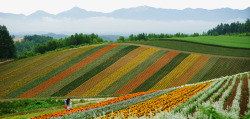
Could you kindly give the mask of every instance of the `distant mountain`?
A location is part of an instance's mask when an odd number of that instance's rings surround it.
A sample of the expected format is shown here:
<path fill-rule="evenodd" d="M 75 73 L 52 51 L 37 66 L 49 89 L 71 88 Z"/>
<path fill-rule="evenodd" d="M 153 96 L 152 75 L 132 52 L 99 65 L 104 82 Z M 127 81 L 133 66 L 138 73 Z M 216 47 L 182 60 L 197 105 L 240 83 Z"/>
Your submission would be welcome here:
<path fill-rule="evenodd" d="M 26 17 L 30 18 L 39 19 L 45 17 L 54 17 L 54 15 L 41 10 L 37 11 L 33 13 Z"/>
<path fill-rule="evenodd" d="M 148 20 L 207 20 L 226 20 L 238 18 L 244 18 L 242 19 L 250 18 L 250 7 L 244 10 L 236 10 L 228 8 L 224 8 L 211 10 L 201 9 L 193 9 L 189 8 L 182 10 L 169 9 L 155 8 L 147 6 L 142 6 L 140 7 L 139 7 L 124 9 L 117 10 L 113 12 L 108 14 L 108 16 L 117 18 L 128 19 Z"/>
<path fill-rule="evenodd" d="M 70 37 L 68 35 L 62 34 L 48 33 L 47 34 L 43 34 L 41 35 L 53 37 L 55 39 L 59 39 L 67 37 Z"/>
<path fill-rule="evenodd" d="M 205 32 L 210 29 L 221 23 L 230 23 L 238 21 L 241 22 L 245 22 L 247 18 L 250 18 L 250 7 L 246 9 L 242 10 L 233 9 L 229 8 L 225 8 L 209 10 L 205 9 L 195 9 L 187 8 L 182 10 L 170 9 L 157 8 L 146 6 L 138 6 L 140 7 L 127 8 L 119 9 L 109 13 L 105 13 L 85 10 L 78 7 L 75 7 L 57 14 L 51 14 L 40 10 L 33 13 L 29 15 L 6 13 L 0 13 L 0 24 L 6 25 L 11 33 L 16 34 L 15 36 L 22 36 L 18 34 L 35 34 L 57 33 L 70 34 L 79 33 L 83 33 L 87 34 L 94 33 L 109 35 L 109 34 L 116 35 L 121 35 L 134 33 L 134 34 L 143 32 L 148 33 L 169 33 L 173 34 L 179 32 L 187 33 L 190 34 L 196 32 L 200 33 Z M 102 38 L 109 40 L 116 40 L 118 36 L 105 36 Z M 52 37 L 60 38 L 62 37 L 53 36 Z"/>
<path fill-rule="evenodd" d="M 103 13 L 99 12 L 87 11 L 78 7 L 75 7 L 67 11 L 62 12 L 56 15 L 55 16 L 55 17 L 60 18 L 85 18 L 94 17 L 103 16 Z"/>
<path fill-rule="evenodd" d="M 49 36 L 55 38 L 53 39 L 58 39 L 68 37 L 70 36 L 63 34 L 47 33 L 45 34 L 36 34 L 38 35 Z M 24 36 L 31 35 L 36 35 L 34 34 L 11 34 L 15 36 L 15 38 L 24 38 Z"/>
<path fill-rule="evenodd" d="M 98 35 L 104 40 L 113 41 L 117 41 L 117 39 L 121 36 L 119 35 Z"/>
<path fill-rule="evenodd" d="M 0 17 L 13 19 L 14 18 L 23 18 L 23 17 L 35 19 L 39 19 L 44 17 L 57 18 L 68 18 L 81 19 L 93 17 L 108 17 L 124 19 L 143 20 L 201 20 L 210 21 L 223 20 L 227 20 L 239 18 L 245 19 L 250 18 L 250 7 L 246 9 L 242 10 L 238 10 L 229 8 L 225 8 L 209 10 L 198 8 L 200 9 L 195 9 L 187 8 L 183 10 L 157 8 L 155 8 L 147 6 L 142 6 L 138 7 L 123 9 L 116 10 L 112 12 L 108 13 L 97 12 L 91 11 L 87 11 L 78 7 L 75 7 L 69 10 L 60 13 L 55 15 L 39 10 L 30 15 L 27 16 L 20 14 L 0 13 Z"/>

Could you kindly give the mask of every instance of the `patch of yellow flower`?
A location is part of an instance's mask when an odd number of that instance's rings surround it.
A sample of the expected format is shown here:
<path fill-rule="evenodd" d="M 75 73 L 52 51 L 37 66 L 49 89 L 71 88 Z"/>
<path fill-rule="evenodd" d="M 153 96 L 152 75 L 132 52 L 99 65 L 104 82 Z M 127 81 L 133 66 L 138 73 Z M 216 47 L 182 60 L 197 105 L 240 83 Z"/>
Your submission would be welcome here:
<path fill-rule="evenodd" d="M 164 111 L 169 111 L 186 101 L 188 99 L 195 95 L 199 92 L 205 89 L 210 85 L 212 84 L 210 81 L 209 83 L 197 84 L 199 85 L 186 86 L 175 90 L 171 92 L 165 94 L 161 96 L 139 103 L 135 105 L 130 106 L 124 109 L 116 111 L 112 113 L 105 115 L 105 118 L 108 119 L 111 117 L 111 118 L 119 116 L 125 118 L 133 117 L 138 117 L 145 116 L 149 117 L 150 115 L 150 111 L 154 116 L 157 112 Z M 104 117 L 102 117 L 100 118 L 104 118 Z"/>

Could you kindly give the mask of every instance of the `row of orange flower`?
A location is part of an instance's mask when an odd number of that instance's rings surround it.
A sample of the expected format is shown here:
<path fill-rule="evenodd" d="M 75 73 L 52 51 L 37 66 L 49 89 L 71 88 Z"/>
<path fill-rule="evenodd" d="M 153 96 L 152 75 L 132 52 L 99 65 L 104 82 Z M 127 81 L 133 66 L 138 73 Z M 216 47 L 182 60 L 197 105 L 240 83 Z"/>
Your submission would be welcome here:
<path fill-rule="evenodd" d="M 87 106 L 83 106 L 78 108 L 70 109 L 65 110 L 53 113 L 40 115 L 33 118 L 31 119 L 49 119 L 47 118 L 57 117 L 65 115 L 72 113 L 73 113 L 86 110 L 94 108 L 97 108 L 103 106 L 112 104 L 126 100 L 139 96 L 150 93 L 154 92 L 156 91 L 149 91 L 145 92 L 140 92 L 132 94 L 130 94 L 123 96 L 112 99 L 105 101 L 95 104 L 92 104 Z"/>
<path fill-rule="evenodd" d="M 196 85 L 183 87 L 173 91 L 165 94 L 161 96 L 139 103 L 135 105 L 130 106 L 124 109 L 105 115 L 105 116 L 106 119 L 113 118 L 119 116 L 122 118 L 128 118 L 132 116 L 137 117 L 146 116 L 150 116 L 150 113 L 154 115 L 158 112 L 161 111 L 168 111 L 174 108 L 178 105 L 184 102 L 188 99 L 195 95 L 199 92 L 205 89 L 210 85 L 213 83 L 203 83 L 205 84 L 200 84 Z M 104 117 L 100 117 L 103 118 L 105 118 Z"/>

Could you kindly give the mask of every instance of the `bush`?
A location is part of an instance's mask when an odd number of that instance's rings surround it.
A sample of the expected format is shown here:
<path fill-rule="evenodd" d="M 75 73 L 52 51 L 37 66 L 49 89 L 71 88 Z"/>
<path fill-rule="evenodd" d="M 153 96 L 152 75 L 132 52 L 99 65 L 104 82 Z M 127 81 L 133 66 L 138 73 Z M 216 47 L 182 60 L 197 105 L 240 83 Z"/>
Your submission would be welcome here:
<path fill-rule="evenodd" d="M 21 99 L 12 101 L 8 101 L 0 102 L 0 116 L 8 114 L 11 114 L 19 112 L 29 111 L 42 108 L 47 108 L 55 106 L 60 106 L 64 105 L 64 101 L 62 100 L 51 99 L 51 97 L 50 97 L 46 99 Z"/>

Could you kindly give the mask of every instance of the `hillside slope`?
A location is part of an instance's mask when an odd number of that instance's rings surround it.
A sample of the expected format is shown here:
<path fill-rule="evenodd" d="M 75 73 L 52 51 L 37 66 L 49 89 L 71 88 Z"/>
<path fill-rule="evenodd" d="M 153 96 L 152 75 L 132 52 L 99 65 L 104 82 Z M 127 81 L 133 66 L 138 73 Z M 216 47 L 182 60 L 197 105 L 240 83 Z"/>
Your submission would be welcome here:
<path fill-rule="evenodd" d="M 3 98 L 18 98 L 41 97 L 83 96 L 120 95 L 144 91 L 159 90 L 197 82 L 204 81 L 223 76 L 235 74 L 241 72 L 245 72 L 250 70 L 250 59 L 234 58 L 226 58 L 213 56 L 179 52 L 149 47 L 119 44 L 107 44 L 105 45 L 95 45 L 49 53 L 42 55 L 20 60 L 0 67 L 0 90 L 1 88 L 0 97 Z"/>

